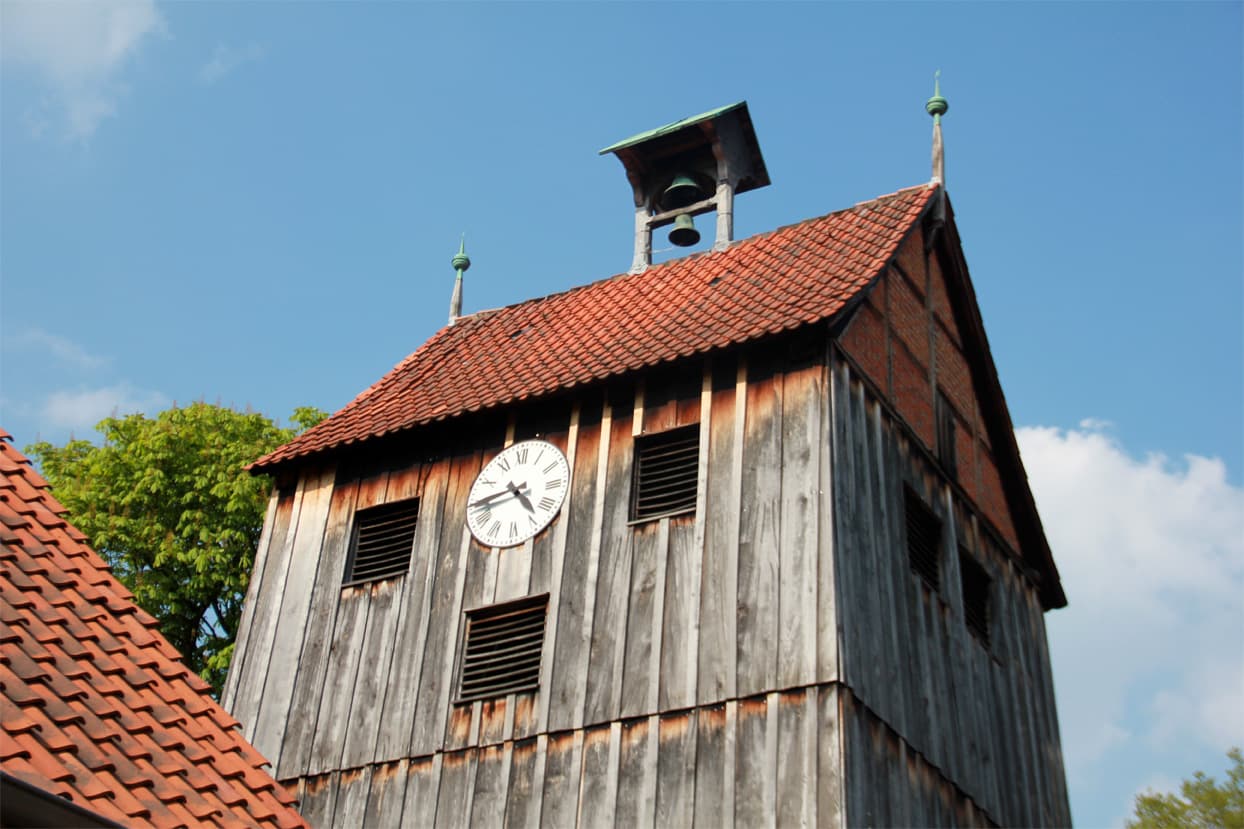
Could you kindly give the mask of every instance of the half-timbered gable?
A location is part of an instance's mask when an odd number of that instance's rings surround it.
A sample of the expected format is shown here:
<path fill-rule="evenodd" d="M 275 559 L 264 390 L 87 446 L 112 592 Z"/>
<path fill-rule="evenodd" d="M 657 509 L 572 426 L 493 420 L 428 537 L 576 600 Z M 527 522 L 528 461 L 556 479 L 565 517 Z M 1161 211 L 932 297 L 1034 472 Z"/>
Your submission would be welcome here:
<path fill-rule="evenodd" d="M 1027 486 L 944 192 L 935 182 L 663 265 L 647 266 L 644 232 L 637 235 L 635 272 L 498 310 L 460 316 L 333 417 L 255 464 L 277 477 L 224 700 L 315 825 L 1032 825 L 1070 822 L 1042 613 L 1066 603 Z M 531 462 L 528 450 L 566 459 L 541 490 L 539 464 L 512 478 L 495 472 Z"/>

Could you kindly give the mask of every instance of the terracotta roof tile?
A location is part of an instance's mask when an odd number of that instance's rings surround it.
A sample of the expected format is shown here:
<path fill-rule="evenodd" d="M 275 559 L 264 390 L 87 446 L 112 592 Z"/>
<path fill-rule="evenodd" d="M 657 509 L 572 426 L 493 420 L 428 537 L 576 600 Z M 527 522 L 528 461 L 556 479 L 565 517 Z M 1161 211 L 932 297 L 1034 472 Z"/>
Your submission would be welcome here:
<path fill-rule="evenodd" d="M 512 306 L 467 316 L 444 328 L 329 419 L 253 464 L 257 470 L 334 448 L 374 438 L 463 413 L 483 410 L 758 338 L 833 317 L 879 274 L 925 209 L 936 187 L 926 184 L 739 242 L 723 251 L 700 254 Z"/>
<path fill-rule="evenodd" d="M 0 716 L 3 727 L 0 755 L 6 773 L 127 826 L 306 826 L 292 806 L 293 799 L 265 772 L 266 760 L 241 737 L 234 719 L 206 694 L 207 685 L 182 665 L 176 652 L 154 628 L 155 620 L 132 604 L 132 594 L 117 582 L 80 534 L 60 516 L 63 510 L 47 491 L 47 486 L 0 428 L 0 520 L 4 542 L 0 552 Z"/>

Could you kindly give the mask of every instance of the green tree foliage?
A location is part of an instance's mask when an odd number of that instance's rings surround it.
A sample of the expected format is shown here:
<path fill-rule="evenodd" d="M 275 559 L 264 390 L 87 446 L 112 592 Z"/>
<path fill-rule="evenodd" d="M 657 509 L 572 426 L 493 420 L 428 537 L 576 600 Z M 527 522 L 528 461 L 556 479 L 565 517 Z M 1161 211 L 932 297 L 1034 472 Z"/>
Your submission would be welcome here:
<path fill-rule="evenodd" d="M 1134 815 L 1126 825 L 1129 829 L 1244 829 L 1244 756 L 1237 747 L 1227 751 L 1232 766 L 1227 770 L 1227 780 L 1221 785 L 1200 771 L 1195 772 L 1192 779 L 1183 781 L 1178 795 L 1149 792 L 1137 796 Z"/>
<path fill-rule="evenodd" d="M 96 428 L 105 438 L 101 446 L 75 439 L 60 447 L 44 442 L 27 447 L 73 522 L 134 594 L 138 604 L 160 621 L 160 630 L 183 655 L 189 667 L 200 674 L 219 693 L 227 672 L 272 481 L 248 474 L 244 467 L 326 417 L 325 413 L 313 408 L 297 408 L 292 417 L 294 428 L 281 428 L 263 415 L 196 402 L 186 407 L 169 409 L 150 419 L 141 414 L 105 419 Z"/>

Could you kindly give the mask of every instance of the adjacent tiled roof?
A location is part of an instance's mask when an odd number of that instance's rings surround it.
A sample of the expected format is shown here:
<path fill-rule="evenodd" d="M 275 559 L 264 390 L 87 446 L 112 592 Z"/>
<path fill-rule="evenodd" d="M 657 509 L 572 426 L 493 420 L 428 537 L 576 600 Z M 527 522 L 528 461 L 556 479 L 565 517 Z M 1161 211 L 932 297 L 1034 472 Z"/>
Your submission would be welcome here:
<path fill-rule="evenodd" d="M 241 737 L 236 721 L 208 696 L 209 686 L 185 667 L 178 654 L 156 629 L 156 621 L 134 604 L 132 594 L 117 581 L 80 532 L 62 518 L 63 509 L 25 457 L 10 445 L 11 436 L 0 428 L 0 696 L 3 732 L 0 742 L 0 765 L 8 775 L 128 827 L 223 826 L 305 827 L 288 794 L 263 770 L 265 759 Z"/>
<path fill-rule="evenodd" d="M 700 254 L 512 306 L 465 317 L 444 328 L 334 416 L 253 464 L 257 470 L 329 449 L 378 437 L 463 413 L 487 409 L 824 320 L 836 314 L 882 270 L 927 205 L 936 187 L 922 184 L 851 208 L 740 241 L 724 251 Z"/>

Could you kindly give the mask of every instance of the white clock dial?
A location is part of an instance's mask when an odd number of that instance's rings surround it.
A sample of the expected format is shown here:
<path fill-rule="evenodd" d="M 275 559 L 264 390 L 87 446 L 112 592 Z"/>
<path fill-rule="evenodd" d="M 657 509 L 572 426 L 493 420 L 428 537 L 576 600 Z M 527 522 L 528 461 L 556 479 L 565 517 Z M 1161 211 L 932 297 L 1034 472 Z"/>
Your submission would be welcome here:
<path fill-rule="evenodd" d="M 492 459 L 478 475 L 469 492 L 467 506 L 467 524 L 472 534 L 482 545 L 493 547 L 511 547 L 522 543 L 544 529 L 558 513 L 565 499 L 570 477 L 566 458 L 556 446 L 543 440 L 528 440 L 509 446 Z"/>

